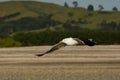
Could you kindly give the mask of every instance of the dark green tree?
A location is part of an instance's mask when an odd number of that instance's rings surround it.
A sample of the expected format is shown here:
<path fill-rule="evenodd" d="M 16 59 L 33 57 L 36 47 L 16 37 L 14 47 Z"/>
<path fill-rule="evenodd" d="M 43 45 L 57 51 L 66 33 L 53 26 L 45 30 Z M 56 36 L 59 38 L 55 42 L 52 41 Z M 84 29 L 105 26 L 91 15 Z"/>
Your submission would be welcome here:
<path fill-rule="evenodd" d="M 94 6 L 90 4 L 89 6 L 88 4 L 88 11 L 94 11 Z"/>
<path fill-rule="evenodd" d="M 103 5 L 98 5 L 99 11 L 102 11 L 104 9 Z"/>
<path fill-rule="evenodd" d="M 113 7 L 112 11 L 113 11 L 117 12 L 118 10 L 118 8 L 117 7 Z"/>
<path fill-rule="evenodd" d="M 72 2 L 75 8 L 79 7 L 78 6 L 78 2 L 76 1 L 74 1 Z"/>
<path fill-rule="evenodd" d="M 67 2 L 65 2 L 64 5 L 64 7 L 69 8 L 69 6 Z"/>

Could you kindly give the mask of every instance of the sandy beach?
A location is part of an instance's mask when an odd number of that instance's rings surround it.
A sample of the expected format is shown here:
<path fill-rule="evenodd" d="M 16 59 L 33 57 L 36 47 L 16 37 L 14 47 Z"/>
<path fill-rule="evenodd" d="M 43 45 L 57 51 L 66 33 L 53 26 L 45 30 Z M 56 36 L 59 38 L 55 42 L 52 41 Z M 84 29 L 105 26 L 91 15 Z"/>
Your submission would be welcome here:
<path fill-rule="evenodd" d="M 93 47 L 83 46 L 68 46 L 66 47 L 41 57 L 37 57 L 36 54 L 41 54 L 47 50 L 48 50 L 53 46 L 38 46 L 28 47 L 8 48 L 0 48 L 0 80 L 120 80 L 120 45 L 98 45 Z"/>

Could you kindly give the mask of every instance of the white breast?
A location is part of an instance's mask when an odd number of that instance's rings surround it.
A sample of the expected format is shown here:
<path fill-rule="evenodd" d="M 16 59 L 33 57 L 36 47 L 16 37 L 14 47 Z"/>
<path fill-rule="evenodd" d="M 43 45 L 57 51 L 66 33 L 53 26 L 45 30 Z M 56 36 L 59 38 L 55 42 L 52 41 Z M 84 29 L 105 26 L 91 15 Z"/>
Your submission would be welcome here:
<path fill-rule="evenodd" d="M 62 41 L 68 45 L 74 45 L 78 44 L 78 42 L 72 38 L 66 38 L 62 40 Z"/>

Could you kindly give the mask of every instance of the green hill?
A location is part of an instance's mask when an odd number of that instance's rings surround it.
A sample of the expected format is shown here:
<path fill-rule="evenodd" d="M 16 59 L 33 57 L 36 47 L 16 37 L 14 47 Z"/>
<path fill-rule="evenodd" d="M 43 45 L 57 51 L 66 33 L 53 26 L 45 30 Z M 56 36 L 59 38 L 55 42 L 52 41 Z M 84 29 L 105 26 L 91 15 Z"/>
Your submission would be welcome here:
<path fill-rule="evenodd" d="M 77 16 L 81 17 L 86 15 L 87 13 L 87 11 L 85 9 L 81 8 L 73 9 L 75 8 L 66 8 L 62 6 L 50 3 L 37 2 L 29 1 L 12 1 L 8 2 L 4 2 L 0 3 L 0 13 L 5 15 L 14 14 L 12 13 L 20 12 L 21 14 L 20 16 L 16 17 L 17 19 L 23 17 L 36 17 L 43 14 L 52 14 L 54 15 L 53 18 L 58 20 L 63 21 L 67 20 L 69 18 L 68 14 L 69 12 L 73 12 L 74 13 L 74 17 L 73 18 L 75 19 L 79 17 Z M 3 15 L 0 16 L 1 18 Z"/>
<path fill-rule="evenodd" d="M 40 16 L 44 16 L 43 17 L 47 15 L 49 17 L 48 15 L 53 15 L 50 18 L 51 21 L 52 18 L 53 22 L 55 21 L 60 24 L 50 25 L 40 25 L 45 28 L 47 28 L 46 27 L 52 30 L 56 30 L 61 29 L 59 30 L 69 29 L 73 29 L 73 30 L 78 29 L 82 29 L 80 28 L 87 29 L 100 29 L 100 25 L 104 20 L 107 23 L 115 22 L 118 26 L 120 23 L 120 12 L 110 12 L 106 11 L 102 12 L 94 11 L 87 11 L 86 9 L 82 8 L 67 8 L 63 6 L 57 5 L 58 4 L 47 3 L 31 1 L 11 1 L 9 2 L 1 2 L 0 5 L 0 17 L 1 19 L 5 19 L 4 22 L 5 23 L 0 23 L 0 34 L 1 32 L 2 31 L 7 32 L 6 29 L 8 30 L 8 27 L 11 26 L 13 30 L 12 24 L 17 25 L 13 27 L 17 27 L 20 23 L 18 25 L 18 22 L 21 22 L 21 25 L 23 22 L 23 24 L 29 26 L 29 27 L 26 28 L 30 28 L 31 26 L 28 25 L 35 25 L 40 22 L 37 21 L 40 21 L 46 23 L 50 21 L 47 21 L 36 19 Z M 27 16 L 27 20 L 31 20 L 31 22 L 27 22 L 27 24 L 24 24 L 24 20 L 23 18 L 26 18 Z M 32 19 L 33 20 L 38 23 L 29 24 L 32 22 L 33 22 Z M 15 32 L 24 30 L 22 29 L 20 30 L 13 31 Z M 42 29 L 40 28 L 36 28 L 32 30 L 34 30 L 38 29 Z M 49 19 L 45 17 L 44 19 Z M 18 21 L 21 20 L 22 19 L 22 21 Z M 62 25 L 66 25 L 64 26 Z M 33 29 L 29 29 L 31 30 Z M 20 14 L 17 14 L 18 13 Z M 16 14 L 18 15 L 15 15 Z M 10 17 L 11 16 L 13 17 Z M 13 21 L 15 22 L 12 22 Z M 7 24 L 9 25 L 6 25 Z M 66 26 L 67 25 L 67 28 Z M 75 26 L 75 29 L 74 28 Z"/>
<path fill-rule="evenodd" d="M 25 1 L 11 1 L 9 2 L 1 2 L 0 5 L 0 12 L 5 14 L 4 15 L 4 16 L 7 15 L 18 12 L 22 13 L 21 14 L 18 18 L 24 17 L 28 16 L 26 17 L 36 17 L 44 13 L 57 13 L 60 9 L 64 9 L 64 7 L 53 4 L 43 3 L 39 2 Z"/>

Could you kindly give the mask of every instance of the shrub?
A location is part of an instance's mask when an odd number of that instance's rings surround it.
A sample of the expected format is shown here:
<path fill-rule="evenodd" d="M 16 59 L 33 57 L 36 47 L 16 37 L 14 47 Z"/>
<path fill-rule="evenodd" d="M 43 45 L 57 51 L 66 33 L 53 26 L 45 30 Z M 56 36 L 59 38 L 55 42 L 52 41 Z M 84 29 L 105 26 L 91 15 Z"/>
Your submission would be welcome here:
<path fill-rule="evenodd" d="M 25 46 L 41 45 L 50 45 L 55 44 L 64 38 L 69 37 L 76 37 L 81 38 L 79 37 L 84 38 L 93 38 L 97 43 L 98 44 L 120 44 L 120 36 L 119 38 L 120 32 L 108 32 L 92 31 L 41 31 L 39 32 L 35 32 L 21 33 L 17 33 L 13 35 L 13 38 L 17 41 L 22 43 L 24 47 Z"/>
<path fill-rule="evenodd" d="M 17 41 L 16 41 L 13 39 L 9 37 L 1 39 L 0 40 L 0 47 L 16 47 L 21 46 L 21 43 Z"/>

